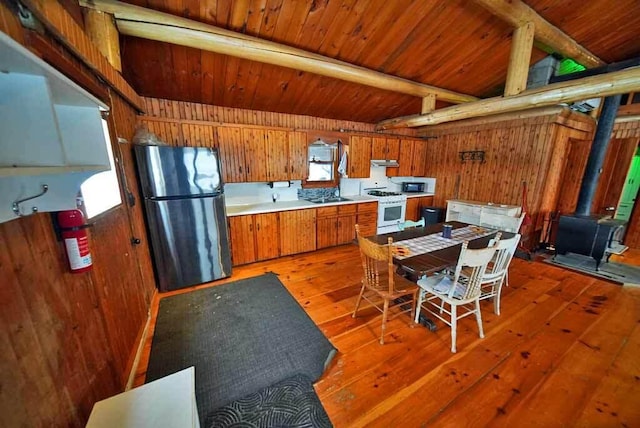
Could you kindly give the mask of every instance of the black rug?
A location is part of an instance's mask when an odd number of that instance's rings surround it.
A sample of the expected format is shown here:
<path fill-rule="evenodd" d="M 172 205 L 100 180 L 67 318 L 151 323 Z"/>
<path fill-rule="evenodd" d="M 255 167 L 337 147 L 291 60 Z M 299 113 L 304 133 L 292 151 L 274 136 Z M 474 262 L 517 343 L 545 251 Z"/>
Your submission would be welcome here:
<path fill-rule="evenodd" d="M 235 401 L 214 411 L 207 416 L 205 428 L 246 428 L 261 427 L 314 428 L 331 428 L 332 425 L 314 389 L 311 381 L 305 376 L 297 375 Z"/>
<path fill-rule="evenodd" d="M 298 374 L 304 375 L 315 383 L 337 351 L 273 273 L 257 277 L 161 299 L 147 372 L 147 383 L 191 366 L 195 366 L 196 386 L 196 398 L 201 424 L 212 410 Z"/>

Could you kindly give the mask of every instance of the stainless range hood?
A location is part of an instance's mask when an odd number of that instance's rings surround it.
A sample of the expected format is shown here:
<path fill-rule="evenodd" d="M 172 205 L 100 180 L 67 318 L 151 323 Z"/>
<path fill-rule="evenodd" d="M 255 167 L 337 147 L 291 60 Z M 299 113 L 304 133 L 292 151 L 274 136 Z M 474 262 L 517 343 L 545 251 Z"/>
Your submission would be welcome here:
<path fill-rule="evenodd" d="M 371 160 L 371 164 L 372 166 L 383 167 L 399 167 L 397 160 Z"/>

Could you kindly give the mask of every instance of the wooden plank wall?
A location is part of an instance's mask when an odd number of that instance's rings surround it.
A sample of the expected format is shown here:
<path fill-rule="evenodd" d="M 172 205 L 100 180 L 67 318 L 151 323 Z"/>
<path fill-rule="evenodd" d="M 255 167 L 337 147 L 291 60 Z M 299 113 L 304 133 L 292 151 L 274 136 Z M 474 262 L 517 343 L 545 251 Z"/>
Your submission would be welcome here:
<path fill-rule="evenodd" d="M 195 121 L 214 122 L 214 124 L 238 124 L 295 129 L 326 131 L 337 131 L 341 129 L 348 131 L 375 132 L 375 124 L 342 120 L 331 119 L 302 115 L 295 115 L 282 113 L 225 107 L 203 104 L 152 98 L 144 98 L 146 115 L 151 117 L 175 120 L 156 125 L 161 132 L 173 139 L 176 145 L 180 145 L 183 139 L 182 131 L 176 121 Z M 416 137 L 416 131 L 412 129 L 393 130 L 393 133 Z"/>
<path fill-rule="evenodd" d="M 148 253 L 144 246 L 131 246 L 130 239 L 135 235 L 146 241 L 140 215 L 140 199 L 133 211 L 122 205 L 96 218 L 89 233 L 94 266 L 91 272 L 80 274 L 69 274 L 62 245 L 56 238 L 49 213 L 42 213 L 0 224 L 0 341 L 0 380 L 0 426 L 84 426 L 94 402 L 122 391 L 128 377 L 137 343 L 148 316 L 148 308 L 155 289 Z M 118 95 L 112 94 L 112 127 L 119 136 L 132 139 L 137 113 Z M 25 44 L 23 30 L 5 4 L 0 2 L 0 30 Z M 128 178 L 133 176 L 132 165 L 124 155 Z M 116 157 L 121 152 L 114 143 Z"/>
<path fill-rule="evenodd" d="M 494 202 L 492 203 L 522 205 L 523 181 L 527 183 L 528 193 L 526 204 L 534 224 L 526 232 L 530 246 L 537 244 L 550 211 L 554 210 L 561 188 L 559 177 L 566 161 L 568 140 L 570 136 L 589 136 L 592 128 L 590 119 L 585 119 L 563 112 L 532 117 L 494 122 L 476 120 L 467 125 L 463 123 L 425 128 L 423 134 L 438 137 L 427 142 L 426 174 L 437 179 L 434 205 L 445 207 L 447 199 L 461 199 Z M 485 162 L 460 161 L 459 152 L 482 149 L 485 153 Z"/>

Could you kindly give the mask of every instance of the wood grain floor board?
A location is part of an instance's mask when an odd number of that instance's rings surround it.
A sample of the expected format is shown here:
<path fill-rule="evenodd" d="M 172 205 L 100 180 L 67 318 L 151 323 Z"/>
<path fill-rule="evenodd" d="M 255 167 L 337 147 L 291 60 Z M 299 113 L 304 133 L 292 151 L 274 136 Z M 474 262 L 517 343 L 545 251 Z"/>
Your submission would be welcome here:
<path fill-rule="evenodd" d="M 176 294 L 273 271 L 340 352 L 315 387 L 334 426 L 412 427 L 417 426 L 640 426 L 640 412 L 636 404 L 640 383 L 640 289 L 621 286 L 543 263 L 513 259 L 508 286 L 503 288 L 501 316 L 494 315 L 492 301 L 482 301 L 482 311 L 486 338 L 479 339 L 475 319 L 467 318 L 459 323 L 457 355 L 450 352 L 450 329 L 439 322 L 436 333 L 420 326 L 412 327 L 408 316 L 401 315 L 389 321 L 384 345 L 379 345 L 380 315 L 375 309 L 365 306 L 354 319 L 351 315 L 359 289 L 360 260 L 356 245 L 351 244 L 296 256 L 290 256 L 235 268 L 233 278 L 172 293 Z M 151 342 L 149 334 L 136 375 L 136 384 L 143 383 Z M 152 327 L 155 322 L 158 304 L 156 300 L 152 307 Z M 634 252 L 627 252 L 624 261 L 640 259 Z"/>

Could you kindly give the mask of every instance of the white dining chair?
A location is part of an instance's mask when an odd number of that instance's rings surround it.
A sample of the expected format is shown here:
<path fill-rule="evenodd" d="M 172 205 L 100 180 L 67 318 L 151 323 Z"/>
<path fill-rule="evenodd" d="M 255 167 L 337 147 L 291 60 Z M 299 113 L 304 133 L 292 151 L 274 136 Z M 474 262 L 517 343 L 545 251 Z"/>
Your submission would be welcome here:
<path fill-rule="evenodd" d="M 467 249 L 468 243 L 464 241 L 453 276 L 446 273 L 422 278 L 417 282 L 420 289 L 415 317 L 417 323 L 422 309 L 439 319 L 451 327 L 451 352 L 456 353 L 457 320 L 475 313 L 480 338 L 484 337 L 479 301 L 481 290 L 481 281 L 488 264 L 495 253 L 495 246 L 479 249 Z M 457 313 L 460 306 L 465 312 Z M 462 274 L 463 268 L 467 274 Z M 447 319 L 444 314 L 449 315 Z"/>
<path fill-rule="evenodd" d="M 500 308 L 501 290 L 508 276 L 508 269 L 519 243 L 522 235 L 516 234 L 511 238 L 507 239 L 503 239 L 497 242 L 495 246 L 495 253 L 486 270 L 482 277 L 481 286 L 481 291 L 480 300 L 488 299 L 492 298 L 494 303 L 494 313 L 500 316 Z"/>

